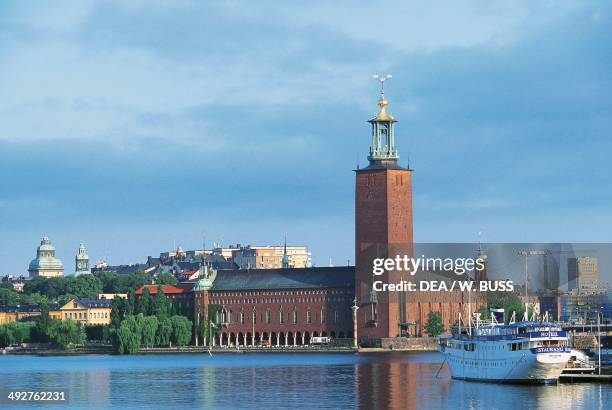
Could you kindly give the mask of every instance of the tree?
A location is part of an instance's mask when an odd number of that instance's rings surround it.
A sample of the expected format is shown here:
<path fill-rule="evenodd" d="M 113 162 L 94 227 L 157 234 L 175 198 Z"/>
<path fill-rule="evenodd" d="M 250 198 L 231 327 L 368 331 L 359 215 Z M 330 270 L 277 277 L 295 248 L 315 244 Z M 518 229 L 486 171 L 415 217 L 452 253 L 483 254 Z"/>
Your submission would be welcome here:
<path fill-rule="evenodd" d="M 183 346 L 188 344 L 191 340 L 191 336 L 192 322 L 183 316 L 176 315 L 171 317 L 172 325 L 172 335 L 171 339 L 173 343 L 177 346 Z"/>
<path fill-rule="evenodd" d="M 64 348 L 85 343 L 86 339 L 85 331 L 83 326 L 76 322 L 71 320 L 52 320 L 48 330 L 48 334 L 50 341 L 63 348 Z"/>
<path fill-rule="evenodd" d="M 121 315 L 121 310 L 122 301 L 119 296 L 115 295 L 112 301 L 111 308 L 110 319 L 111 319 L 110 323 L 111 327 L 115 328 L 115 329 L 119 327 L 121 323 L 122 316 Z"/>
<path fill-rule="evenodd" d="M 164 318 L 159 321 L 156 338 L 156 342 L 158 346 L 168 346 L 170 343 L 173 331 L 173 326 L 172 321 L 168 318 Z"/>
<path fill-rule="evenodd" d="M 65 292 L 76 296 L 80 298 L 95 298 L 102 292 L 103 288 L 102 283 L 98 277 L 91 275 L 82 275 L 78 276 L 69 276 L 65 277 L 66 284 L 65 288 Z"/>
<path fill-rule="evenodd" d="M 93 276 L 97 277 L 100 281 L 102 285 L 103 293 L 121 293 L 121 289 L 119 289 L 119 283 L 118 276 L 119 276 L 116 272 L 108 271 L 101 271 L 93 274 Z"/>
<path fill-rule="evenodd" d="M 2 287 L 4 288 L 0 288 L 0 306 L 13 306 L 18 304 L 19 302 L 19 294 L 15 291 L 12 289 L 6 288 Z"/>
<path fill-rule="evenodd" d="M 20 294 L 19 297 L 20 301 L 18 302 L 21 304 L 25 304 L 40 305 L 47 304 L 47 306 L 50 302 L 48 297 L 37 292 L 34 293 L 30 294 Z"/>
<path fill-rule="evenodd" d="M 145 315 L 149 315 L 150 311 L 150 293 L 149 289 L 145 287 L 142 292 L 139 305 L 138 313 L 141 313 Z"/>
<path fill-rule="evenodd" d="M 137 352 L 141 344 L 142 332 L 141 324 L 143 315 L 139 318 L 132 315 L 130 315 L 125 317 L 125 318 L 117 330 L 115 338 L 115 349 L 118 354 L 132 354 Z"/>
<path fill-rule="evenodd" d="M 49 342 L 48 331 L 52 321 L 49 314 L 49 306 L 46 304 L 40 304 L 41 313 L 36 322 L 36 326 L 33 335 L 33 339 L 38 342 Z"/>
<path fill-rule="evenodd" d="M 142 342 L 143 346 L 148 347 L 154 347 L 156 340 L 156 333 L 159 325 L 157 317 L 153 316 L 147 316 L 143 318 L 142 329 Z"/>
<path fill-rule="evenodd" d="M 137 352 L 139 348 L 139 342 L 137 339 L 137 335 L 133 332 L 128 323 L 125 320 L 120 326 L 116 333 L 116 337 L 117 343 L 115 347 L 116 352 L 120 354 L 132 354 Z"/>
<path fill-rule="evenodd" d="M 155 280 L 156 284 L 161 285 L 175 285 L 179 282 L 178 281 L 175 276 L 169 273 L 165 272 L 163 272 L 156 276 Z"/>
<path fill-rule="evenodd" d="M 128 296 L 126 301 L 126 305 L 125 314 L 127 315 L 131 315 L 135 314 L 135 292 L 134 288 L 130 288 L 128 291 Z"/>
<path fill-rule="evenodd" d="M 156 294 L 152 301 L 151 310 L 151 314 L 156 315 L 159 320 L 165 317 L 169 316 L 169 302 L 166 298 L 162 289 L 162 286 L 158 286 Z"/>
<path fill-rule="evenodd" d="M 487 302 L 488 308 L 503 308 L 504 310 L 506 324 L 515 312 L 517 321 L 521 319 L 525 311 L 525 307 L 519 296 L 513 292 L 506 292 L 497 291 L 493 292 L 487 292 Z M 487 318 L 490 316 L 488 313 Z"/>
<path fill-rule="evenodd" d="M 444 332 L 444 326 L 442 322 L 442 316 L 440 312 L 436 312 L 430 311 L 428 315 L 428 319 L 425 328 L 427 332 L 430 336 L 435 337 Z"/>
<path fill-rule="evenodd" d="M 0 325 L 0 347 L 4 347 L 25 342 L 28 342 L 32 341 L 31 335 L 36 324 L 33 322 L 12 322 L 4 325 Z"/>

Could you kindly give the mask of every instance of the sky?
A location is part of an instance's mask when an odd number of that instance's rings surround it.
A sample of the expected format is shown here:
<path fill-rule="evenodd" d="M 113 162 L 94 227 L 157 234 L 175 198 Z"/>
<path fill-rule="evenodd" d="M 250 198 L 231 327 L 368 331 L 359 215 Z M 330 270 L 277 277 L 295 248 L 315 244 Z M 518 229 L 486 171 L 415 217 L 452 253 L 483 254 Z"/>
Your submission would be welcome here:
<path fill-rule="evenodd" d="M 187 249 L 223 244 L 279 244 L 286 233 L 289 245 L 307 245 L 316 265 L 354 263 L 354 172 L 356 164 L 365 165 L 370 139 L 369 119 L 377 110 L 378 87 L 371 74 L 393 74 L 385 88 L 390 111 L 398 120 L 395 133 L 401 164 L 413 167 L 415 242 L 604 242 L 612 241 L 612 41 L 612 4 L 604 1 L 530 1 L 383 2 L 305 2 L 77 1 L 71 2 L 7 1 L 0 4 L 0 271 L 24 274 L 42 235 L 48 235 L 70 274 L 79 242 L 85 240 L 92 263 L 103 259 L 112 264 L 136 263 L 180 245 Z"/>

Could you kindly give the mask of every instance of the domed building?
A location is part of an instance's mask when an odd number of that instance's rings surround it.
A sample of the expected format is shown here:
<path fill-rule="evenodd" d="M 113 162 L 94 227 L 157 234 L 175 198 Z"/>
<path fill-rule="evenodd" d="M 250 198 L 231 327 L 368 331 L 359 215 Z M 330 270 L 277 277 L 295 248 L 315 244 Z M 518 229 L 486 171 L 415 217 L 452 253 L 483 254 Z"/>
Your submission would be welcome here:
<path fill-rule="evenodd" d="M 44 236 L 41 241 L 40 245 L 37 249 L 37 257 L 30 262 L 28 270 L 30 277 L 42 276 L 45 277 L 56 277 L 63 276 L 64 272 L 62 261 L 55 257 L 55 248 L 51 243 L 48 237 Z"/>

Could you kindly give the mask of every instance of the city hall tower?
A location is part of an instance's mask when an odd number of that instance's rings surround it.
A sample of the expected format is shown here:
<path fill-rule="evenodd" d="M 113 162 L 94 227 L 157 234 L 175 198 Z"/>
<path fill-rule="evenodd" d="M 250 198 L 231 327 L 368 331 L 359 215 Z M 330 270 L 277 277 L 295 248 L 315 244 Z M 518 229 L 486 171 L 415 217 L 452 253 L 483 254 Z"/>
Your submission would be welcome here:
<path fill-rule="evenodd" d="M 412 191 L 411 186 L 412 170 L 400 166 L 394 131 L 396 119 L 386 111 L 388 104 L 384 94 L 384 80 L 389 77 L 381 78 L 381 90 L 378 105 L 378 113 L 368 121 L 371 125 L 371 141 L 367 167 L 355 170 L 356 175 L 355 198 L 355 231 L 356 295 L 358 306 L 358 336 L 361 341 L 400 336 L 405 332 L 407 319 L 405 292 L 375 292 L 372 285 L 374 280 L 386 283 L 395 283 L 412 278 L 405 272 L 391 271 L 379 276 L 373 276 L 373 262 L 375 258 L 394 258 L 398 255 L 412 255 L 413 241 Z"/>

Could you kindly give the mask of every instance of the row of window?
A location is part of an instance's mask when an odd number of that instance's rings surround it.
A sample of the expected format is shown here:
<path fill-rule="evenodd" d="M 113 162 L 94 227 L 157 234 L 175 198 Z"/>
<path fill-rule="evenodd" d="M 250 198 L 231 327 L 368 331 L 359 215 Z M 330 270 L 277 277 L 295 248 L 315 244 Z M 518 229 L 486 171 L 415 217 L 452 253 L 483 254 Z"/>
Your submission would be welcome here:
<path fill-rule="evenodd" d="M 306 295 L 314 295 L 335 294 L 347 294 L 351 292 L 348 290 L 310 290 L 306 291 L 302 290 L 298 290 L 296 291 L 259 291 L 237 292 L 215 292 L 219 296 L 228 297 L 233 296 L 237 297 L 246 296 L 283 296 Z"/>
<path fill-rule="evenodd" d="M 234 322 L 234 311 L 223 308 L 216 312 L 216 323 L 226 323 L 230 324 Z M 315 316 L 314 320 L 322 324 L 326 324 L 326 313 L 324 309 L 319 312 L 315 312 L 314 316 Z M 266 309 L 265 314 L 260 313 L 260 320 L 264 320 L 266 324 L 270 324 L 272 320 L 272 313 L 270 309 Z M 297 310 L 294 310 L 289 313 L 292 324 L 298 324 L 299 320 L 299 314 Z M 313 314 L 311 309 L 306 310 L 306 324 L 313 324 Z M 247 316 L 243 310 L 238 313 L 238 319 L 240 324 L 245 324 Z M 281 309 L 278 313 L 278 319 L 280 325 L 285 324 L 285 312 Z M 250 315 L 250 322 L 248 323 L 256 324 L 258 319 L 257 311 L 253 310 Z M 334 310 L 333 315 L 333 323 L 338 323 L 341 319 L 339 310 Z"/>
<path fill-rule="evenodd" d="M 64 318 L 67 319 L 87 319 L 87 313 L 83 312 L 66 312 L 68 313 L 64 313 Z M 89 318 L 92 319 L 108 319 L 108 312 L 90 312 L 89 314 Z"/>
<path fill-rule="evenodd" d="M 210 303 L 223 305 L 230 304 L 256 304 L 263 303 L 261 304 L 284 303 L 313 303 L 334 302 L 338 303 L 347 302 L 351 302 L 350 298 L 340 297 L 328 297 L 324 298 L 287 298 L 275 299 L 277 298 L 269 299 L 266 298 L 262 299 L 250 299 L 240 300 L 230 299 L 214 300 Z"/>

